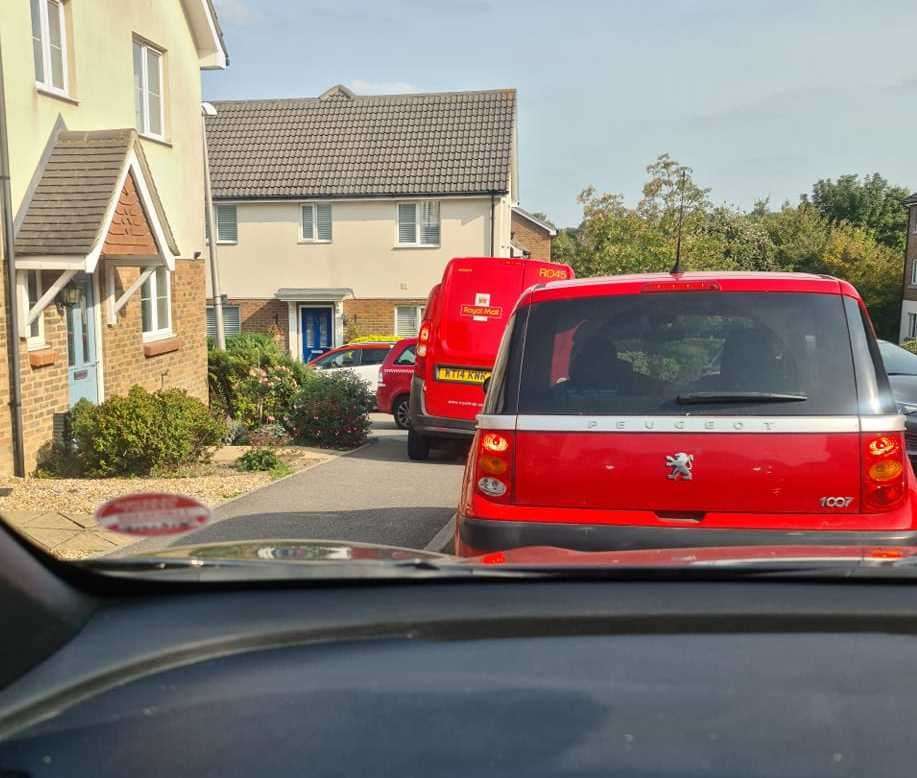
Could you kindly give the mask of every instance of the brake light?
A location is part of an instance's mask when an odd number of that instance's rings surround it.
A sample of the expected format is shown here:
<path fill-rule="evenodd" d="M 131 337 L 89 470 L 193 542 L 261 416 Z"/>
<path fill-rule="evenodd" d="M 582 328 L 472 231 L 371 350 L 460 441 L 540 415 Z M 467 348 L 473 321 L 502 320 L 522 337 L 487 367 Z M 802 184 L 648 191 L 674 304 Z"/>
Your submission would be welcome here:
<path fill-rule="evenodd" d="M 507 500 L 511 495 L 513 472 L 513 433 L 508 431 L 480 431 L 476 440 L 475 463 L 474 471 L 475 487 L 478 492 L 489 499 L 496 500 Z"/>
<path fill-rule="evenodd" d="M 907 464 L 903 434 L 899 432 L 863 434 L 862 497 L 863 510 L 874 512 L 883 512 L 891 510 L 901 505 L 907 497 Z"/>
<path fill-rule="evenodd" d="M 417 345 L 415 351 L 417 361 L 426 357 L 428 349 L 428 343 L 430 339 L 431 329 L 429 322 L 423 322 L 419 332 Z"/>
<path fill-rule="evenodd" d="M 720 283 L 713 281 L 681 281 L 674 279 L 670 281 L 646 282 L 641 287 L 641 292 L 645 293 L 662 292 L 693 291 L 720 291 Z"/>

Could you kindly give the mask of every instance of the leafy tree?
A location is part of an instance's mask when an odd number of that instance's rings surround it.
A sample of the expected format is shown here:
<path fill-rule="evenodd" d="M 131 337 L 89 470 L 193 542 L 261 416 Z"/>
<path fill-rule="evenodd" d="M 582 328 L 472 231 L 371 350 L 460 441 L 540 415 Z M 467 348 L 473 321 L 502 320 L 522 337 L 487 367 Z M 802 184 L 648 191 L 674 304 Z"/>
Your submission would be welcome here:
<path fill-rule="evenodd" d="M 900 251 L 904 250 L 906 237 L 907 213 L 901 202 L 910 194 L 907 189 L 890 185 L 880 174 L 874 173 L 861 179 L 856 174 L 841 175 L 836 181 L 830 179 L 821 179 L 814 184 L 811 195 L 803 195 L 801 199 L 803 203 L 810 203 L 829 221 L 834 224 L 845 222 L 861 227 L 869 231 L 879 243 Z"/>

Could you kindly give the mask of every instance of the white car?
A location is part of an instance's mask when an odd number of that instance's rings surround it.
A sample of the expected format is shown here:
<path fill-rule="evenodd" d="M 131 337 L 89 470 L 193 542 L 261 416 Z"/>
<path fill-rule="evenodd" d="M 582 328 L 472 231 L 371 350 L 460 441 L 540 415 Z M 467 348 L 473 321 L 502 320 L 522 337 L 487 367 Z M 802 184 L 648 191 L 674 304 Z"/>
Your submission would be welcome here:
<path fill-rule="evenodd" d="M 310 367 L 331 373 L 342 371 L 350 372 L 360 377 L 367 385 L 370 391 L 375 395 L 377 386 L 380 367 L 394 343 L 362 343 L 342 346 L 332 349 L 309 363 Z"/>

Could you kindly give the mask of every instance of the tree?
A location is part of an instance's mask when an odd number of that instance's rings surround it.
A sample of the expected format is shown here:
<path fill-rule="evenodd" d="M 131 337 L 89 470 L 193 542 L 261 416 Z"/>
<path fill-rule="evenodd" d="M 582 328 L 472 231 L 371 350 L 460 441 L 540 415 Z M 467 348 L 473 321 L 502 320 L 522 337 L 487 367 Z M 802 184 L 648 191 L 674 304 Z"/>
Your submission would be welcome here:
<path fill-rule="evenodd" d="M 803 195 L 800 200 L 805 203 L 810 203 L 832 224 L 846 222 L 868 230 L 879 243 L 902 252 L 905 246 L 907 223 L 907 213 L 901 202 L 910 194 L 907 189 L 890 185 L 880 174 L 875 173 L 860 180 L 856 174 L 841 175 L 836 181 L 822 178 L 813 185 L 811 196 Z"/>

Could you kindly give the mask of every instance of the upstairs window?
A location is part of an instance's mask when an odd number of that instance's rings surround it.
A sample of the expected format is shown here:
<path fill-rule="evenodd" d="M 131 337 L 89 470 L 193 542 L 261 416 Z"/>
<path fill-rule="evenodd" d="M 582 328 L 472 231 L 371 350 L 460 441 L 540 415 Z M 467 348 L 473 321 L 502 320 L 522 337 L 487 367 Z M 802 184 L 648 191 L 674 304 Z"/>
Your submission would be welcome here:
<path fill-rule="evenodd" d="M 66 94 L 67 88 L 65 25 L 63 3 L 59 0 L 30 0 L 31 10 L 33 56 L 36 82 L 44 88 L 57 93 Z"/>
<path fill-rule="evenodd" d="M 162 139 L 164 134 L 163 99 L 163 79 L 162 52 L 141 41 L 133 40 L 133 58 L 136 126 L 140 133 L 157 138 Z"/>
<path fill-rule="evenodd" d="M 167 268 L 159 266 L 141 286 L 141 308 L 142 328 L 144 339 L 153 339 L 170 336 L 172 332 L 171 327 L 171 306 L 170 273 Z"/>
<path fill-rule="evenodd" d="M 917 286 L 917 255 L 911 261 L 910 286 Z"/>
<path fill-rule="evenodd" d="M 398 246 L 438 246 L 440 242 L 440 232 L 439 201 L 423 201 L 398 204 Z"/>
<path fill-rule="evenodd" d="M 332 208 L 330 203 L 304 203 L 301 209 L 301 240 L 305 242 L 332 242 Z"/>
<path fill-rule="evenodd" d="M 219 205 L 215 207 L 216 213 L 217 237 L 218 243 L 238 243 L 237 218 L 237 210 L 235 205 Z"/>

